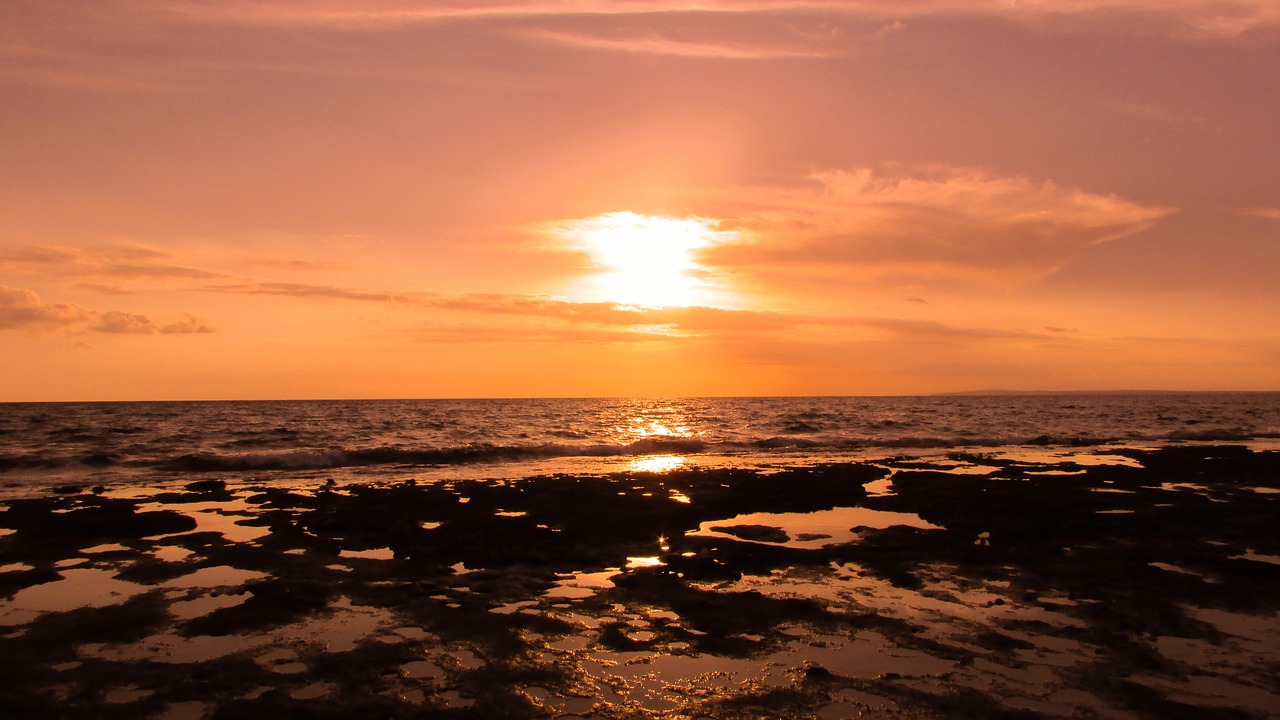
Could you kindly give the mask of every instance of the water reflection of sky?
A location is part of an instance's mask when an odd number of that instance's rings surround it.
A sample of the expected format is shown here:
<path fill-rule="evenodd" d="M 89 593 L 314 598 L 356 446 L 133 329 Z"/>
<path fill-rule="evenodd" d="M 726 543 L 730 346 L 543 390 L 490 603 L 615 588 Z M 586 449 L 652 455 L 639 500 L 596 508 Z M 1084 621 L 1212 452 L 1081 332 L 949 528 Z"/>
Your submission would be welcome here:
<path fill-rule="evenodd" d="M 614 425 L 615 436 L 618 441 L 628 444 L 649 439 L 661 439 L 694 438 L 704 434 L 705 430 L 694 430 L 684 408 L 671 404 L 657 404 L 650 402 L 639 402 L 626 410 Z M 665 473 L 683 468 L 687 462 L 686 457 L 668 453 L 636 457 L 627 463 L 627 470 L 637 472 Z"/>
<path fill-rule="evenodd" d="M 628 463 L 628 469 L 637 472 L 644 472 L 661 473 L 670 472 L 682 468 L 687 462 L 686 458 L 678 455 L 664 454 L 635 458 Z"/>
<path fill-rule="evenodd" d="M 706 435 L 706 428 L 695 429 L 696 420 L 689 415 L 687 408 L 680 405 L 647 401 L 638 401 L 615 409 L 616 415 L 612 419 L 613 440 L 622 444 L 653 438 L 692 438 Z"/>

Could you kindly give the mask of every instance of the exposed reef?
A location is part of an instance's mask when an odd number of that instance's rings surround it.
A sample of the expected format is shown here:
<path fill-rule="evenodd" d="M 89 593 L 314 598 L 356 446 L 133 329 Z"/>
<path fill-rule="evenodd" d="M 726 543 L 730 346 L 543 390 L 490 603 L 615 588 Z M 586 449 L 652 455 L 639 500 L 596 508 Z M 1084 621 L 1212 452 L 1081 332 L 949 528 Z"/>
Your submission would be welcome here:
<path fill-rule="evenodd" d="M 9 718 L 135 717 L 640 718 L 1265 718 L 1280 711 L 1280 454 L 1238 447 L 1182 446 L 1156 450 L 1085 449 L 1038 459 L 963 454 L 758 471 L 725 469 L 379 485 L 229 483 L 210 479 L 170 489 L 104 488 L 9 501 L 0 515 L 0 715 Z"/>

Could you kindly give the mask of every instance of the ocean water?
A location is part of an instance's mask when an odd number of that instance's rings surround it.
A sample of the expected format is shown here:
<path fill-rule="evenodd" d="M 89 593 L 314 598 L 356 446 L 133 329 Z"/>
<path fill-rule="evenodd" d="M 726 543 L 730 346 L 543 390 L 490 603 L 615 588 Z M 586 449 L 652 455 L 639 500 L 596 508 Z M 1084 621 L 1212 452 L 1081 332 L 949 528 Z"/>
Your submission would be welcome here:
<path fill-rule="evenodd" d="M 284 481 L 322 477 L 343 481 L 470 476 L 513 477 L 554 472 L 606 472 L 624 468 L 658 470 L 687 465 L 762 466 L 866 459 L 898 454 L 1066 447 L 1211 442 L 1275 446 L 1280 438 L 1280 393 L 1192 393 L 1188 394 L 759 398 L 301 401 L 42 403 L 0 403 L 0 491 L 8 495 L 56 485 L 158 484 L 210 477 Z"/>

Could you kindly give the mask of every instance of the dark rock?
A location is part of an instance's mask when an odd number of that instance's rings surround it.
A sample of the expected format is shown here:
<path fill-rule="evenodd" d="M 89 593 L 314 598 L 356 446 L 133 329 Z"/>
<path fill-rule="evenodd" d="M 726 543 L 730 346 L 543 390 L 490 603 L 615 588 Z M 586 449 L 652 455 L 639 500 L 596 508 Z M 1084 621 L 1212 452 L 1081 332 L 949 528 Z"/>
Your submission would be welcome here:
<path fill-rule="evenodd" d="M 787 533 L 779 528 L 761 525 L 736 525 L 732 526 L 713 526 L 711 530 L 747 540 L 775 543 L 785 543 L 791 539 Z"/>
<path fill-rule="evenodd" d="M 185 485 L 183 489 L 193 492 L 218 492 L 226 490 L 227 485 L 226 481 L 214 479 L 215 480 L 205 480 L 193 482 Z"/>

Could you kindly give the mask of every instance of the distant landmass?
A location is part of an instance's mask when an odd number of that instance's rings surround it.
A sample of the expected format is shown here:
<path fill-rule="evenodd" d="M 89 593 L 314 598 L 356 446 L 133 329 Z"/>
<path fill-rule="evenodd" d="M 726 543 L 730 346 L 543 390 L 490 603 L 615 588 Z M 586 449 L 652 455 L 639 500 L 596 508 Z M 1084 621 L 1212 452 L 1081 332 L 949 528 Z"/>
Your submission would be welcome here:
<path fill-rule="evenodd" d="M 943 397 L 954 396 L 1025 396 L 1048 395 L 1169 395 L 1247 392 L 1252 391 L 1217 391 L 1195 390 L 1141 390 L 1137 389 L 1117 390 L 1022 390 L 1000 389 L 981 389 L 975 390 L 934 393 L 929 396 Z"/>

